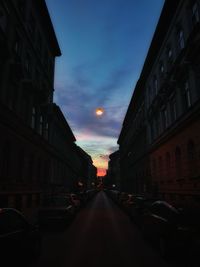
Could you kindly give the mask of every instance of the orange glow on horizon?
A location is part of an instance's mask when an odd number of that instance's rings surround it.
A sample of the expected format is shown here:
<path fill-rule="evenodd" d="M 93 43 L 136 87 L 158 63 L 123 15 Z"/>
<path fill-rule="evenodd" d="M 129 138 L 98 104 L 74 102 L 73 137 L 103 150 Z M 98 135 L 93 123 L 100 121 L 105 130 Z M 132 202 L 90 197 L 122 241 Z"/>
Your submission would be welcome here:
<path fill-rule="evenodd" d="M 97 176 L 105 176 L 106 174 L 106 169 L 100 168 L 98 168 L 97 172 Z"/>

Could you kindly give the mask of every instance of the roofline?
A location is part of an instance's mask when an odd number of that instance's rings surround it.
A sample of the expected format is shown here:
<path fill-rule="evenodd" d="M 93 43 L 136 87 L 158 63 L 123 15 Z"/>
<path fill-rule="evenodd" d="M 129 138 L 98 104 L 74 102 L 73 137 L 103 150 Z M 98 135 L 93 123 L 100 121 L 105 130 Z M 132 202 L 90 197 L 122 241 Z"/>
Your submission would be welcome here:
<path fill-rule="evenodd" d="M 76 140 L 76 139 L 66 119 L 59 106 L 54 103 L 53 104 L 54 108 L 56 112 L 57 112 L 64 124 L 67 129 L 67 130 L 69 133 L 71 137 L 73 142 L 77 141 Z"/>
<path fill-rule="evenodd" d="M 50 32 L 49 37 L 51 41 L 51 43 L 53 46 L 55 54 L 55 56 L 61 56 L 61 52 L 57 39 L 52 22 L 47 6 L 45 0 L 38 0 L 40 1 L 36 1 L 41 5 L 41 11 L 42 9 L 44 13 L 45 13 L 43 17 L 42 18 L 44 21 L 45 19 L 49 32 L 48 30 L 49 34 Z"/>
<path fill-rule="evenodd" d="M 162 44 L 165 36 L 170 26 L 170 22 L 174 15 L 181 0 L 172 1 L 170 0 L 165 0 L 156 28 L 147 53 L 140 76 L 137 82 L 132 95 L 126 114 L 123 122 L 122 127 L 117 143 L 119 144 L 123 136 L 125 128 L 124 127 L 128 121 L 131 110 L 132 105 L 135 100 L 135 98 L 143 87 L 150 72 L 154 63 L 156 56 L 157 55 Z"/>

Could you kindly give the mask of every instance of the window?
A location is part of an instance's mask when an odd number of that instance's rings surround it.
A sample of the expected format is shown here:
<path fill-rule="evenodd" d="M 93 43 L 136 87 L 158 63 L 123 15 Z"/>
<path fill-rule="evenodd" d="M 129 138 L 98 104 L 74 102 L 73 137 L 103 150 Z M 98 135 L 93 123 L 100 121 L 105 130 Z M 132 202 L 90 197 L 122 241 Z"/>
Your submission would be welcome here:
<path fill-rule="evenodd" d="M 6 141 L 3 146 L 2 155 L 3 153 L 2 162 L 1 172 L 0 174 L 1 178 L 3 181 L 7 180 L 8 176 L 9 176 L 10 164 L 11 150 L 11 146 L 9 142 L 10 141 Z"/>
<path fill-rule="evenodd" d="M 25 60 L 25 65 L 26 71 L 29 75 L 30 73 L 31 70 L 30 69 L 30 63 L 31 61 L 30 56 L 28 53 Z"/>
<path fill-rule="evenodd" d="M 28 177 L 29 181 L 32 181 L 33 175 L 34 160 L 34 155 L 32 154 L 30 154 L 28 160 Z"/>
<path fill-rule="evenodd" d="M 162 76 L 163 76 L 165 69 L 164 71 L 164 66 L 163 62 L 160 62 L 159 69 L 161 77 Z"/>
<path fill-rule="evenodd" d="M 167 60 L 167 67 L 169 70 L 171 66 L 173 61 L 173 54 L 172 49 L 170 45 L 168 45 L 167 48 L 166 52 Z"/>
<path fill-rule="evenodd" d="M 168 116 L 167 109 L 165 106 L 162 110 L 162 114 L 161 112 L 162 116 L 162 122 L 163 130 L 165 130 L 168 125 Z"/>
<path fill-rule="evenodd" d="M 171 47 L 168 47 L 167 52 L 168 60 L 172 60 L 172 51 Z"/>
<path fill-rule="evenodd" d="M 154 83 L 154 95 L 157 95 L 158 91 L 158 81 L 156 76 L 154 76 L 153 85 Z"/>
<path fill-rule="evenodd" d="M 170 101 L 170 106 L 171 120 L 172 124 L 177 118 L 177 105 L 175 96 L 173 96 Z"/>
<path fill-rule="evenodd" d="M 43 117 L 44 116 L 40 115 L 39 124 L 39 134 L 42 135 L 43 133 Z"/>
<path fill-rule="evenodd" d="M 6 31 L 7 23 L 7 17 L 6 10 L 2 7 L 0 7 L 0 25 L 1 29 L 5 32 Z"/>
<path fill-rule="evenodd" d="M 6 99 L 8 107 L 12 110 L 16 110 L 17 106 L 18 98 L 18 86 L 15 85 L 15 86 L 12 84 L 9 85 L 11 86 L 8 86 L 6 94 Z"/>
<path fill-rule="evenodd" d="M 188 143 L 187 147 L 188 157 L 190 161 L 193 161 L 195 157 L 195 147 L 194 142 L 190 140 Z"/>
<path fill-rule="evenodd" d="M 35 79 L 37 82 L 37 86 L 39 90 L 41 86 L 41 74 L 39 70 L 40 69 L 36 69 L 35 74 Z"/>
<path fill-rule="evenodd" d="M 148 89 L 148 100 L 149 106 L 151 104 L 152 98 L 152 93 L 151 86 L 149 86 Z"/>
<path fill-rule="evenodd" d="M 38 49 L 41 54 L 42 50 L 41 52 L 42 48 L 42 38 L 40 33 L 38 32 L 37 40 L 38 48 Z"/>
<path fill-rule="evenodd" d="M 37 181 L 40 181 L 41 177 L 41 160 L 42 159 L 38 158 L 37 167 Z"/>
<path fill-rule="evenodd" d="M 49 132 L 49 126 L 48 122 L 45 123 L 44 136 L 46 140 L 48 140 Z"/>
<path fill-rule="evenodd" d="M 150 131 L 151 141 L 153 141 L 155 137 L 155 133 L 154 124 L 154 120 L 152 119 L 150 123 Z"/>
<path fill-rule="evenodd" d="M 168 151 L 166 154 L 166 167 L 167 179 L 171 178 L 170 177 L 171 167 L 171 159 L 170 154 Z"/>
<path fill-rule="evenodd" d="M 175 154 L 175 165 L 177 177 L 177 179 L 180 179 L 181 177 L 182 172 L 181 159 L 181 151 L 180 147 L 176 147 Z"/>
<path fill-rule="evenodd" d="M 162 156 L 160 156 L 159 159 L 159 175 L 162 180 L 163 170 L 163 163 Z"/>
<path fill-rule="evenodd" d="M 191 95 L 189 83 L 187 80 L 184 84 L 184 96 L 185 100 L 186 108 L 189 108 L 191 105 Z"/>
<path fill-rule="evenodd" d="M 182 50 L 185 46 L 184 34 L 182 29 L 179 29 L 177 33 L 178 47 L 179 50 Z"/>
<path fill-rule="evenodd" d="M 160 113 L 155 117 L 156 129 L 156 136 L 160 136 L 159 135 L 161 132 L 160 118 Z"/>
<path fill-rule="evenodd" d="M 199 10 L 197 2 L 194 2 L 193 6 L 192 7 L 192 21 L 193 25 L 194 25 L 199 22 L 200 18 L 199 20 Z"/>
<path fill-rule="evenodd" d="M 32 107 L 32 111 L 31 120 L 31 128 L 35 129 L 36 125 L 36 111 L 35 107 Z"/>
<path fill-rule="evenodd" d="M 20 49 L 19 45 L 19 41 L 18 37 L 17 37 L 14 43 L 14 50 L 17 56 L 18 54 L 19 56 L 19 47 Z"/>
<path fill-rule="evenodd" d="M 23 181 L 24 177 L 24 173 L 25 159 L 25 152 L 23 148 L 21 148 L 19 152 L 18 161 L 18 166 L 17 177 L 17 181 L 19 182 Z"/>
<path fill-rule="evenodd" d="M 16 34 L 13 45 L 13 51 L 14 49 L 15 57 L 16 61 L 18 61 L 20 57 L 21 51 L 21 47 L 20 38 L 18 34 Z"/>
<path fill-rule="evenodd" d="M 153 162 L 152 170 L 154 178 L 155 177 L 157 176 L 157 166 L 156 159 L 154 159 Z"/>
<path fill-rule="evenodd" d="M 197 175 L 197 169 L 196 152 L 195 145 L 193 141 L 191 140 L 189 140 L 187 146 L 187 152 L 188 160 L 189 174 L 192 178 L 193 177 Z"/>

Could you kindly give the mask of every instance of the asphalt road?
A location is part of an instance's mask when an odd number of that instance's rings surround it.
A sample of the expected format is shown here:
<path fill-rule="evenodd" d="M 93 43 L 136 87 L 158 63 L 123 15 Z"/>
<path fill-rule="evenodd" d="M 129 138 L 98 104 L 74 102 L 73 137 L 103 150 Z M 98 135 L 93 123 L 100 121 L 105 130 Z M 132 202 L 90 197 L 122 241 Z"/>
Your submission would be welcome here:
<path fill-rule="evenodd" d="M 119 207 L 109 199 L 103 191 L 100 191 L 90 203 L 78 213 L 75 219 L 72 223 L 64 232 L 44 233 L 42 254 L 40 260 L 32 266 L 37 267 L 100 267 L 148 267 L 152 266 L 157 267 L 169 267 L 154 249 L 144 241 L 140 232 L 125 213 L 119 209 Z"/>

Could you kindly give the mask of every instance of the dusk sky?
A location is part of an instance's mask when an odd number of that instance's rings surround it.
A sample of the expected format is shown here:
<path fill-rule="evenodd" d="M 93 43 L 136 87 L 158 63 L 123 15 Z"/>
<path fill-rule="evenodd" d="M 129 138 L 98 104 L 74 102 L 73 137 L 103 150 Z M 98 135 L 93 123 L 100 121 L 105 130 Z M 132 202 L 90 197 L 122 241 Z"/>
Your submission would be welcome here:
<path fill-rule="evenodd" d="M 61 0 L 46 0 L 47 5 L 61 50 L 62 56 L 56 59 L 55 74 L 55 85 L 54 102 L 58 104 L 63 112 L 73 132 L 76 139 L 76 144 L 85 150 L 92 157 L 94 165 L 98 168 L 98 175 L 104 175 L 107 168 L 108 156 L 118 149 L 117 140 L 120 133 L 124 117 L 126 113 L 133 91 L 135 85 L 138 79 L 146 57 L 150 43 L 165 0 Z M 103 107 L 105 111 L 102 116 L 95 116 L 95 109 L 98 107 Z"/>

